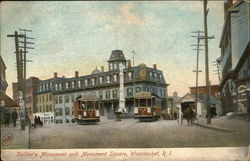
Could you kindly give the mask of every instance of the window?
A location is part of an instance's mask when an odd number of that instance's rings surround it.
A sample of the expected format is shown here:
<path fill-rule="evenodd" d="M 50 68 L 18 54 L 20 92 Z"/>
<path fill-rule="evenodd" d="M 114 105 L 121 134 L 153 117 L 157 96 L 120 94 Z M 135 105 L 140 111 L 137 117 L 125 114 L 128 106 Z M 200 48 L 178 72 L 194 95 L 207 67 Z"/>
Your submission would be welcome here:
<path fill-rule="evenodd" d="M 152 79 L 152 72 L 150 72 L 150 79 Z"/>
<path fill-rule="evenodd" d="M 132 80 L 132 72 L 128 72 L 128 80 Z"/>
<path fill-rule="evenodd" d="M 128 97 L 132 97 L 133 95 L 133 89 L 131 88 L 127 88 L 127 95 Z"/>
<path fill-rule="evenodd" d="M 55 90 L 58 90 L 58 84 L 55 84 Z"/>
<path fill-rule="evenodd" d="M 58 104 L 59 100 L 58 102 L 58 97 L 56 95 L 56 104 Z"/>
<path fill-rule="evenodd" d="M 66 115 L 70 115 L 70 110 L 67 106 L 66 109 Z"/>
<path fill-rule="evenodd" d="M 46 102 L 48 102 L 48 94 L 46 94 Z"/>
<path fill-rule="evenodd" d="M 65 96 L 65 103 L 69 103 L 69 96 L 67 96 L 69 95 Z"/>
<path fill-rule="evenodd" d="M 112 96 L 113 98 L 117 98 L 117 90 L 113 90 L 112 92 Z"/>
<path fill-rule="evenodd" d="M 71 95 L 71 101 L 72 103 L 76 100 L 74 100 L 74 95 Z"/>
<path fill-rule="evenodd" d="M 49 108 L 49 112 L 52 112 L 52 105 L 50 105 Z"/>
<path fill-rule="evenodd" d="M 88 79 L 85 79 L 85 86 L 88 86 Z"/>
<path fill-rule="evenodd" d="M 107 83 L 110 83 L 110 75 L 108 75 L 107 78 Z"/>
<path fill-rule="evenodd" d="M 117 75 L 115 73 L 114 78 L 114 82 L 117 82 Z"/>
<path fill-rule="evenodd" d="M 81 81 L 80 80 L 76 81 L 78 82 L 78 88 L 82 87 L 81 86 Z"/>
<path fill-rule="evenodd" d="M 56 109 L 55 111 L 55 115 L 58 116 L 59 116 L 59 109 Z"/>
<path fill-rule="evenodd" d="M 99 98 L 102 99 L 103 99 L 103 92 L 101 91 L 99 91 Z"/>
<path fill-rule="evenodd" d="M 52 89 L 52 82 L 48 83 L 50 84 L 50 89 Z"/>
<path fill-rule="evenodd" d="M 65 88 L 68 89 L 69 87 L 69 85 L 67 81 L 65 84 Z"/>
<path fill-rule="evenodd" d="M 59 111 L 59 115 L 62 116 L 63 116 L 63 109 L 60 108 Z"/>
<path fill-rule="evenodd" d="M 46 90 L 48 90 L 48 83 L 46 83 Z"/>
<path fill-rule="evenodd" d="M 136 92 L 140 92 L 141 91 L 141 87 L 136 87 Z"/>
<path fill-rule="evenodd" d="M 62 96 L 59 96 L 59 103 L 62 103 Z"/>
<path fill-rule="evenodd" d="M 45 102 L 45 98 L 43 94 L 42 98 L 44 99 L 42 99 L 43 101 L 44 102 Z"/>
<path fill-rule="evenodd" d="M 76 82 L 72 81 L 71 86 L 73 88 L 75 88 L 75 83 Z"/>
<path fill-rule="evenodd" d="M 96 85 L 95 84 L 95 78 L 92 78 L 92 79 L 91 83 L 92 81 L 92 86 Z"/>
<path fill-rule="evenodd" d="M 59 83 L 59 90 L 62 90 L 62 83 Z"/>
<path fill-rule="evenodd" d="M 47 104 L 46 109 L 45 113 L 46 112 L 49 112 L 49 108 Z"/>
<path fill-rule="evenodd" d="M 103 77 L 99 77 L 99 81 L 101 85 L 103 82 Z"/>
<path fill-rule="evenodd" d="M 109 99 L 110 97 L 110 91 L 108 89 L 106 92 L 106 99 Z"/>

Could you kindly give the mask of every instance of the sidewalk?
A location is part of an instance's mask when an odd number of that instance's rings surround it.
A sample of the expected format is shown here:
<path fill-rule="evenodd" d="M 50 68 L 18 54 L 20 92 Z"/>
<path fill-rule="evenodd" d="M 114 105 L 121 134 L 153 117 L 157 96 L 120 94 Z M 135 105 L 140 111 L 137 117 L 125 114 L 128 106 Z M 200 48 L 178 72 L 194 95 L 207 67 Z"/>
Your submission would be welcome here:
<path fill-rule="evenodd" d="M 203 118 L 199 118 L 199 119 L 194 121 L 195 124 L 202 127 L 211 129 L 220 131 L 231 132 L 247 130 L 250 130 L 250 121 L 235 119 L 228 119 L 224 116 L 222 116 L 217 118 L 213 118 L 211 119 L 211 123 L 209 126 L 207 123 L 207 119 Z"/>

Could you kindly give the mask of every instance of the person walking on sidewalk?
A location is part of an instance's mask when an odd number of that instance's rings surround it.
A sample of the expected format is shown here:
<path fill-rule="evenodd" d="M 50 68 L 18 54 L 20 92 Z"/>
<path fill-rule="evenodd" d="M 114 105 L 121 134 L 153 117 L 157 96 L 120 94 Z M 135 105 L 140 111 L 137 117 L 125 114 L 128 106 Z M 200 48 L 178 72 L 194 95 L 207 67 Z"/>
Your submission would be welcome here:
<path fill-rule="evenodd" d="M 16 127 L 16 121 L 18 116 L 17 115 L 16 109 L 14 109 L 14 110 L 11 114 L 13 123 L 13 127 Z"/>
<path fill-rule="evenodd" d="M 8 109 L 6 109 L 5 116 L 5 127 L 9 127 L 10 118 L 10 114 Z"/>

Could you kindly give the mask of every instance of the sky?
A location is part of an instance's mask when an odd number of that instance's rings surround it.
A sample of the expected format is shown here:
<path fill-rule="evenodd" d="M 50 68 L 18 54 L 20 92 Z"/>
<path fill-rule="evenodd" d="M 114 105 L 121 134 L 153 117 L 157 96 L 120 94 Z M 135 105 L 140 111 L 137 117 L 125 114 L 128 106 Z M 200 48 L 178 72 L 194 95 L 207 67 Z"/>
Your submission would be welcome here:
<path fill-rule="evenodd" d="M 72 2 L 66 1 L 25 1 L 17 2 L 6 1 L 1 3 L 1 55 L 7 67 L 6 74 L 6 79 L 9 85 L 7 91 L 8 96 L 12 96 L 12 83 L 17 81 L 16 76 L 15 53 L 14 38 L 7 37 L 8 34 L 14 34 L 14 31 L 23 28 L 33 30 L 27 35 L 36 39 L 32 40 L 34 49 L 29 51 L 27 58 L 33 61 L 27 64 L 27 78 L 31 76 L 35 76 L 42 80 L 52 78 L 54 72 L 58 72 L 58 76 L 73 77 L 75 71 L 79 71 L 79 75 L 83 75 L 90 74 L 96 67 L 105 66 L 105 72 L 108 68 L 107 63 L 112 50 L 118 49 L 123 50 L 124 54 L 127 59 L 132 59 L 132 51 L 136 51 L 135 60 L 135 65 L 145 63 L 149 68 L 156 64 L 158 69 L 163 71 L 166 82 L 169 83 L 168 90 L 168 95 L 172 95 L 175 90 L 180 97 L 190 91 L 188 87 L 195 86 L 195 73 L 192 71 L 196 69 L 196 52 L 190 44 L 197 44 L 197 39 L 191 36 L 193 31 L 204 30 L 203 1 L 112 1 L 108 2 L 100 1 L 76 1 Z M 219 43 L 223 26 L 224 18 L 223 1 L 208 1 L 209 12 L 208 17 L 208 36 L 214 35 L 214 39 L 209 40 L 209 57 L 210 79 L 212 84 L 218 84 L 218 76 L 213 72 L 217 68 L 211 64 L 220 56 Z M 200 62 L 199 85 L 205 85 L 205 55 L 204 50 L 200 52 Z"/>

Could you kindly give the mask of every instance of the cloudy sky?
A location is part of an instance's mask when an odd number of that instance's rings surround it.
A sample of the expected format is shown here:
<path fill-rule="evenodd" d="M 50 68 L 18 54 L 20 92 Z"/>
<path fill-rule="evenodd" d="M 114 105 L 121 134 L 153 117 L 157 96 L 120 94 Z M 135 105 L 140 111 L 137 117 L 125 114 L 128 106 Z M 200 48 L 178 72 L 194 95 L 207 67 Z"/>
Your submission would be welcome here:
<path fill-rule="evenodd" d="M 164 1 L 152 2 L 148 1 L 142 2 L 125 1 L 101 2 L 96 1 L 92 2 L 62 2 L 58 1 L 50 2 L 18 2 L 1 2 L 1 54 L 7 67 L 6 75 L 9 86 L 7 92 L 12 97 L 12 89 L 11 85 L 16 79 L 14 44 L 14 39 L 6 36 L 21 28 L 31 29 L 33 32 L 27 35 L 34 37 L 35 49 L 30 51 L 27 58 L 33 61 L 27 64 L 27 77 L 35 76 L 41 79 L 47 79 L 53 77 L 53 72 L 58 72 L 58 76 L 73 77 L 75 71 L 79 71 L 80 75 L 88 74 L 97 66 L 100 70 L 100 66 L 104 65 L 107 71 L 107 61 L 113 49 L 122 49 L 127 59 L 132 59 L 132 51 L 136 51 L 135 62 L 136 65 L 143 63 L 150 67 L 157 63 L 158 69 L 162 70 L 166 81 L 170 84 L 169 89 L 169 96 L 175 91 L 181 96 L 188 92 L 190 86 L 195 86 L 195 74 L 193 71 L 196 66 L 196 53 L 190 45 L 197 42 L 196 38 L 191 37 L 191 31 L 200 30 L 204 30 L 203 23 L 203 5 L 202 1 Z M 209 1 L 208 30 L 209 35 L 214 35 L 215 39 L 209 41 L 210 78 L 213 84 L 218 83 L 218 77 L 212 73 L 216 68 L 211 63 L 220 56 L 219 42 L 224 20 L 223 1 Z M 200 67 L 202 71 L 199 77 L 199 85 L 205 85 L 205 67 L 204 50 L 200 55 Z M 116 27 L 117 29 L 117 48 L 116 45 Z"/>

